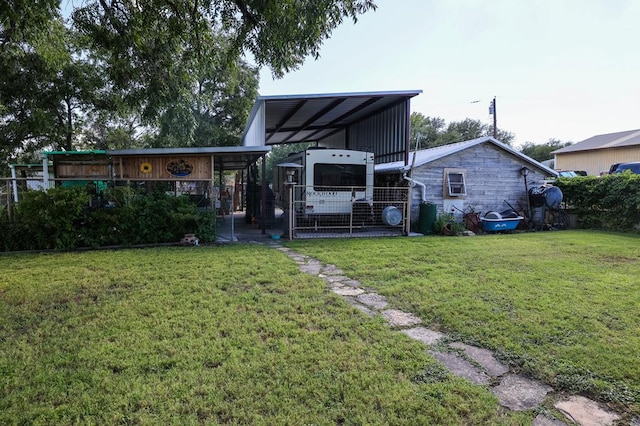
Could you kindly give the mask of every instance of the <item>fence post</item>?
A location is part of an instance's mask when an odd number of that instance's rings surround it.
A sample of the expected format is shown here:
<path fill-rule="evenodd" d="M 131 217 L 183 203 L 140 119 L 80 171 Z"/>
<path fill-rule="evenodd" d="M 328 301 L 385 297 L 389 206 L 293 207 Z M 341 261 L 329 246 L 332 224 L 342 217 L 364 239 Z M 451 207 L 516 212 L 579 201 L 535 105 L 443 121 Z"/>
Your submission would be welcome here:
<path fill-rule="evenodd" d="M 7 210 L 9 222 L 12 222 L 13 216 L 12 206 L 11 185 L 10 181 L 6 181 L 7 203 Z"/>
<path fill-rule="evenodd" d="M 411 205 L 412 201 L 411 196 L 411 187 L 407 187 L 406 190 L 405 203 L 404 203 L 406 211 L 405 216 L 404 214 L 405 220 L 405 231 L 404 229 L 405 236 L 409 236 L 410 234 L 411 218 Z"/>
<path fill-rule="evenodd" d="M 293 211 L 294 205 L 293 195 L 294 191 L 293 189 L 294 185 L 292 182 L 284 182 L 285 195 L 285 199 L 283 203 L 284 214 L 283 215 L 284 221 L 283 228 L 283 233 L 289 240 L 293 240 L 293 229 L 295 225 L 294 220 L 295 215 Z"/>

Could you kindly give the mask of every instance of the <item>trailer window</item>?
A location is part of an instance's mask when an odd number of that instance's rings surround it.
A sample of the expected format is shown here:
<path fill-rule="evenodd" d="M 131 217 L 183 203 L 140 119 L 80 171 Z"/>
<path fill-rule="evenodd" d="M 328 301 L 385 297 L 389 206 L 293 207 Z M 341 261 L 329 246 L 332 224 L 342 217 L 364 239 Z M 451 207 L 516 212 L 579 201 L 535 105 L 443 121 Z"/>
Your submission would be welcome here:
<path fill-rule="evenodd" d="M 366 165 L 342 164 L 332 164 L 318 163 L 314 165 L 314 189 L 319 191 L 319 187 L 366 187 Z"/>

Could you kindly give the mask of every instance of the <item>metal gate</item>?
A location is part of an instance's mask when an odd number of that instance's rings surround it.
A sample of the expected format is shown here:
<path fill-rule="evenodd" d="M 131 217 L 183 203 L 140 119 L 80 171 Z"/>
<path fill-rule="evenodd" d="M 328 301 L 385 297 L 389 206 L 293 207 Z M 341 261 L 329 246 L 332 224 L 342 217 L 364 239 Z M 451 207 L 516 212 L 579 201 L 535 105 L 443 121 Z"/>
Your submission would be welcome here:
<path fill-rule="evenodd" d="M 364 188 L 352 187 L 315 187 L 300 185 L 289 185 L 284 206 L 284 234 L 290 238 L 329 238 L 379 236 L 408 235 L 410 224 L 410 195 L 408 187 L 373 187 L 373 199 L 359 198 Z"/>

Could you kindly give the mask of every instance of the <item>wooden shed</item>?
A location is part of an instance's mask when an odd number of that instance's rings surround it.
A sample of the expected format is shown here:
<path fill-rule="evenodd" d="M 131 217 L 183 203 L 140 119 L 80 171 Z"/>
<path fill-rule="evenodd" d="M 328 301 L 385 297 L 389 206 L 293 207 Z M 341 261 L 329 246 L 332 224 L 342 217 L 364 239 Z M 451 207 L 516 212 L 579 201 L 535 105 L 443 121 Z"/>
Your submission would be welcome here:
<path fill-rule="evenodd" d="M 376 165 L 375 169 L 377 186 L 386 185 L 411 184 L 415 185 L 412 194 L 411 216 L 414 221 L 418 219 L 419 204 L 424 201 L 436 204 L 439 213 L 452 213 L 459 217 L 464 209 L 473 208 L 475 212 L 502 211 L 509 208 L 505 201 L 517 208 L 527 206 L 527 188 L 542 185 L 547 177 L 557 177 L 557 172 L 491 137 L 484 137 L 458 143 L 417 151 L 410 158 L 410 163 L 407 167 L 401 161 Z"/>
<path fill-rule="evenodd" d="M 237 171 L 242 176 L 241 189 L 246 208 L 247 215 L 258 216 L 265 214 L 267 193 L 265 161 L 262 161 L 262 172 L 258 174 L 257 161 L 264 158 L 271 148 L 267 146 L 255 146 L 251 147 L 235 146 L 228 147 L 153 148 L 149 149 L 102 150 L 84 151 L 62 151 L 44 152 L 43 157 L 43 165 L 51 162 L 52 166 L 43 173 L 44 188 L 48 188 L 54 185 L 73 186 L 91 184 L 100 189 L 112 185 L 118 185 L 142 182 L 148 188 L 159 182 L 169 182 L 171 187 L 179 194 L 179 187 L 192 195 L 202 194 L 201 199 L 215 208 L 215 202 L 225 190 L 223 174 L 226 171 Z M 263 178 L 259 182 L 259 174 Z"/>

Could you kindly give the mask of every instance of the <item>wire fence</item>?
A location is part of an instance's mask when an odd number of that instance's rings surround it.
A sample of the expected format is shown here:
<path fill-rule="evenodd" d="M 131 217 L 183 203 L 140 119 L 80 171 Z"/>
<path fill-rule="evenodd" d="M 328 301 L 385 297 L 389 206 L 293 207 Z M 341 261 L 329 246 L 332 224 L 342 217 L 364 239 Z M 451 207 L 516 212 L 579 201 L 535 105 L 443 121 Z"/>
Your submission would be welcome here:
<path fill-rule="evenodd" d="M 284 203 L 285 233 L 290 238 L 349 237 L 358 236 L 403 235 L 409 234 L 410 218 L 410 207 L 409 188 L 400 187 L 396 188 L 327 187 L 310 187 L 292 184 L 289 188 L 288 196 Z"/>

